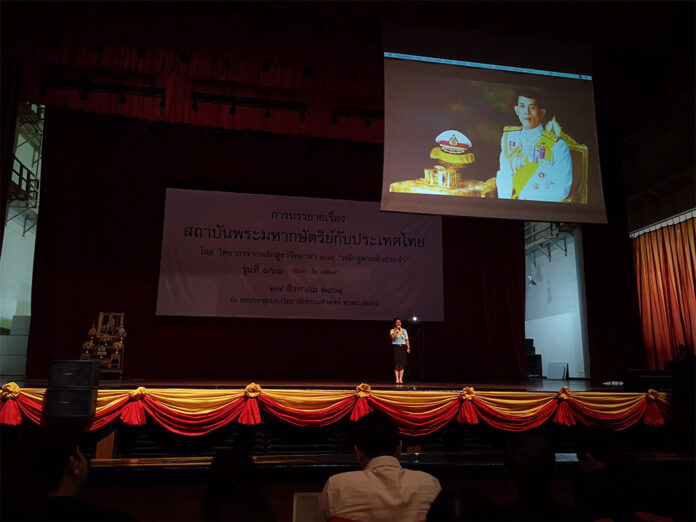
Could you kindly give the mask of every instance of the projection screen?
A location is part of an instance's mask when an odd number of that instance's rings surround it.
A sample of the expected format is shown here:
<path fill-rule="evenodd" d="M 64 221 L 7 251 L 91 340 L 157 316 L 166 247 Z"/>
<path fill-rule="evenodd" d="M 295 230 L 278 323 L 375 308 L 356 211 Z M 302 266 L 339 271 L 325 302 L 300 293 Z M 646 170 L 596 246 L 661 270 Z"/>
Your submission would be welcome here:
<path fill-rule="evenodd" d="M 385 129 L 384 168 L 381 209 L 400 212 L 490 217 L 546 221 L 606 223 L 599 160 L 591 76 L 388 52 L 385 56 Z"/>

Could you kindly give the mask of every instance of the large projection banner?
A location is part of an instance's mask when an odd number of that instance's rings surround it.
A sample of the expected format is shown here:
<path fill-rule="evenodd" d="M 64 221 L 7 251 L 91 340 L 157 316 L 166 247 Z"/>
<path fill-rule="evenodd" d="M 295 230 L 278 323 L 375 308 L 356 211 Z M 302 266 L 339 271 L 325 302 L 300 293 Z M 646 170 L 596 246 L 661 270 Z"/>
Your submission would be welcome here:
<path fill-rule="evenodd" d="M 425 321 L 444 320 L 443 304 L 441 217 L 380 212 L 379 203 L 172 189 L 167 188 L 159 285 L 156 314 L 160 315 L 185 316 L 373 320 L 389 320 L 396 316 L 416 316 Z"/>
<path fill-rule="evenodd" d="M 390 53 L 385 53 L 385 131 L 382 209 L 387 211 L 549 221 L 606 223 L 594 112 L 593 84 L 589 76 Z"/>

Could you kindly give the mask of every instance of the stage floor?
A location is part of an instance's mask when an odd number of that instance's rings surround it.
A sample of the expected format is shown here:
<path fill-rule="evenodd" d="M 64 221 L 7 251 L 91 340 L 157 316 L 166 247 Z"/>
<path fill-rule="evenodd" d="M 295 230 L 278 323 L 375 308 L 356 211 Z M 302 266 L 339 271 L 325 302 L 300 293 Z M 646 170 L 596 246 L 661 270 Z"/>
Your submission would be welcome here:
<path fill-rule="evenodd" d="M 444 382 L 410 381 L 401 386 L 387 380 L 366 382 L 374 389 L 406 391 L 461 391 L 464 386 L 471 386 L 478 391 L 554 392 L 565 386 L 576 392 L 623 392 L 622 385 L 592 385 L 589 380 L 580 379 L 560 380 L 553 380 L 542 378 L 529 378 L 531 379 L 508 383 Z M 132 379 L 114 380 L 101 379 L 99 387 L 103 389 L 116 389 L 144 387 L 149 388 L 195 388 L 216 389 L 243 388 L 252 381 L 248 380 L 179 380 Z M 256 383 L 263 388 L 278 389 L 318 389 L 351 390 L 364 381 L 278 380 L 260 380 Z M 48 383 L 46 379 L 27 379 L 22 381 L 15 381 L 20 387 L 31 388 L 46 388 Z"/>

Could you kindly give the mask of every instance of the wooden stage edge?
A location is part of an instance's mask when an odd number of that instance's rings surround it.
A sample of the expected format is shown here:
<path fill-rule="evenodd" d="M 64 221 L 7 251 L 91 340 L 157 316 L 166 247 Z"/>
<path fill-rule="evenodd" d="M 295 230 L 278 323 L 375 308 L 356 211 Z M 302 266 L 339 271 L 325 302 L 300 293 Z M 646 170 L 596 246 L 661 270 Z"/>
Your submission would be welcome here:
<path fill-rule="evenodd" d="M 460 391 L 466 386 L 470 386 L 479 391 L 542 392 L 554 392 L 565 386 L 576 392 L 605 392 L 609 393 L 624 392 L 623 387 L 618 382 L 607 385 L 592 385 L 589 380 L 582 379 L 554 380 L 542 378 L 531 378 L 527 380 L 506 383 L 474 382 L 452 382 L 410 381 L 398 386 L 388 380 L 371 381 L 367 380 L 343 381 L 329 381 L 307 380 L 303 381 L 259 380 L 230 380 L 226 381 L 216 380 L 154 380 L 144 379 L 100 380 L 99 389 L 134 389 L 138 387 L 158 388 L 231 389 L 245 388 L 252 381 L 264 388 L 273 389 L 315 389 L 338 390 L 353 390 L 363 382 L 370 385 L 374 390 L 456 392 Z M 36 380 L 28 379 L 17 383 L 20 387 L 33 388 L 45 388 L 48 380 Z"/>

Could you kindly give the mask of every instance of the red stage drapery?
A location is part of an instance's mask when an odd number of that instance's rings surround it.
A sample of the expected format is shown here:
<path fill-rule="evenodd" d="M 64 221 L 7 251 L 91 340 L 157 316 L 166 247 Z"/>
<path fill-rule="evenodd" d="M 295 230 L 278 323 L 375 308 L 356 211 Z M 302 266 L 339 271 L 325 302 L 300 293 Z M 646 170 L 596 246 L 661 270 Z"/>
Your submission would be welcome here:
<path fill-rule="evenodd" d="M 643 339 L 645 345 L 648 364 L 651 369 L 663 369 L 664 361 L 675 360 L 677 346 L 681 344 L 688 346 L 693 351 L 696 344 L 696 219 L 691 219 L 643 234 L 633 240 L 634 265 L 636 274 Z"/>
<path fill-rule="evenodd" d="M 599 425 L 620 431 L 641 422 L 649 426 L 663 426 L 669 410 L 669 397 L 652 390 L 645 393 L 573 393 L 565 386 L 555 393 L 506 392 L 476 392 L 469 386 L 461 392 L 409 392 L 375 391 L 367 384 L 361 384 L 353 391 L 325 390 L 264 390 L 253 382 L 243 390 L 146 389 L 141 387 L 133 391 L 100 390 L 97 411 L 88 428 L 93 432 L 119 420 L 128 425 L 144 425 L 150 420 L 177 434 L 193 436 L 208 434 L 232 422 L 253 425 L 262 423 L 262 413 L 275 420 L 301 427 L 329 425 L 345 418 L 356 420 L 373 410 L 383 411 L 395 419 L 404 435 L 421 436 L 433 433 L 455 419 L 460 424 L 485 423 L 498 429 L 509 431 L 522 431 L 538 427 L 549 421 L 562 425 Z M 3 386 L 0 408 L 0 424 L 19 425 L 26 421 L 40 424 L 42 416 L 44 389 L 20 389 L 14 382 Z"/>
<path fill-rule="evenodd" d="M 184 4 L 142 3 L 88 3 L 66 10 L 62 4 L 4 3 L 3 18 L 9 21 L 3 35 L 3 85 L 10 66 L 17 67 L 18 100 L 34 100 L 47 105 L 161 121 L 358 141 L 381 144 L 383 128 L 380 120 L 367 127 L 363 118 L 340 118 L 338 126 L 330 123 L 333 106 L 383 110 L 382 60 L 379 29 L 374 22 L 357 23 L 310 14 L 277 16 L 271 11 L 217 5 L 202 9 Z M 584 229 L 589 309 L 588 318 L 593 381 L 623 378 L 627 367 L 643 367 L 634 357 L 639 343 L 634 341 L 634 296 L 624 289 L 633 282 L 621 255 L 626 229 L 611 213 L 612 201 L 620 201 L 614 215 L 624 215 L 623 196 L 607 198 L 611 225 Z M 466 278 L 487 290 L 480 293 L 484 303 L 477 338 L 466 343 L 483 345 L 471 367 L 482 368 L 486 378 L 498 371 L 508 377 L 524 370 L 524 353 L 521 345 L 524 307 L 512 302 L 510 292 L 524 295 L 522 284 L 492 281 L 506 291 L 491 291 L 479 277 L 524 279 L 523 262 L 513 270 L 492 268 L 493 256 L 468 256 L 469 245 L 498 245 L 506 262 L 517 248 L 506 240 L 490 241 L 496 230 L 473 237 L 464 233 L 450 241 L 459 245 L 468 270 L 460 270 L 460 259 L 449 262 L 458 276 L 450 282 L 468 290 Z M 50 177 L 68 172 L 68 180 L 76 179 L 80 192 L 69 186 L 69 194 L 79 194 L 79 208 L 91 199 L 98 200 L 96 211 L 88 207 L 81 211 L 88 215 L 118 209 L 128 200 L 131 209 L 158 209 L 159 196 L 142 188 L 143 172 L 135 172 L 138 188 L 125 195 L 111 183 L 107 192 L 81 179 L 104 169 L 89 158 L 77 165 L 52 165 L 49 152 L 44 189 L 50 186 Z M 66 259 L 59 264 L 79 275 L 56 274 L 56 279 L 64 279 L 64 289 L 44 279 L 34 284 L 35 324 L 53 316 L 54 303 L 41 304 L 37 290 L 61 297 L 62 305 L 74 310 L 80 307 L 82 282 L 91 289 L 104 284 L 98 274 L 113 273 L 107 261 L 90 259 L 90 269 Z M 201 103 L 199 111 L 193 111 L 193 91 L 308 102 L 307 118 L 303 123 L 295 113 L 276 114 L 266 119 L 261 109 L 239 108 L 233 116 L 226 106 Z M 46 88 L 42 97 L 41 79 L 152 87 L 165 90 L 165 108 L 158 98 L 127 94 L 123 104 L 119 93 L 90 91 L 84 100 L 79 88 Z M 33 330 L 29 348 L 28 374 L 33 377 L 45 376 L 46 361 L 71 355 L 47 353 L 56 348 Z M 348 175 L 333 173 L 339 196 L 322 192 L 321 196 L 374 199 L 373 193 L 346 189 Z M 121 300 L 130 304 L 149 300 L 148 289 L 128 295 L 122 280 L 114 280 L 115 291 L 106 285 L 101 295 L 127 294 Z M 152 165 L 151 158 L 136 154 L 130 165 L 116 169 L 120 174 L 133 171 L 133 165 L 150 165 L 151 171 L 168 172 L 169 165 Z M 50 189 L 42 193 L 42 226 L 65 227 L 49 212 Z M 56 263 L 38 239 L 37 250 L 38 272 L 46 265 L 52 274 Z M 77 238 L 66 241 L 80 259 L 90 258 L 81 249 L 89 235 L 80 230 Z M 193 185 L 206 178 L 197 172 L 190 177 L 169 175 L 166 184 Z M 603 132 L 602 149 L 613 150 L 621 145 L 619 133 Z M 82 132 L 56 125 L 56 133 L 101 137 L 94 127 Z M 501 339 L 512 347 L 510 340 L 520 339 L 511 357 L 499 357 Z M 224 190 L 237 190 L 237 185 L 208 177 L 208 185 Z M 65 336 L 61 324 L 49 324 L 45 329 L 53 338 Z M 136 278 L 155 273 L 145 255 Z M 605 190 L 622 190 L 621 179 L 607 176 Z M 130 251 L 140 251 L 157 241 L 148 236 L 143 243 L 129 244 Z M 137 227 L 147 231 L 149 221 L 136 214 L 130 218 Z M 144 320 L 142 330 L 158 337 L 166 336 Z M 498 322 L 508 319 L 514 329 L 507 337 Z M 135 365 L 140 375 L 152 375 L 151 366 Z M 470 266 L 474 257 L 480 258 L 484 271 Z M 470 295 L 471 308 L 477 311 L 479 295 Z M 89 314 L 83 310 L 74 314 L 76 324 Z M 112 155 L 101 155 L 111 161 L 123 153 L 121 149 Z M 205 375 L 214 377 L 219 365 L 213 365 Z M 78 332 L 77 324 L 64 326 L 66 331 Z M 167 150 L 182 148 L 182 144 L 170 142 Z M 64 216 L 63 196 L 55 194 Z M 56 244 L 62 258 L 68 247 Z M 325 185 L 312 179 L 311 190 Z M 67 156 L 59 143 L 52 150 Z M 59 235 L 52 230 L 44 232 L 44 238 Z M 437 341 L 444 345 L 450 335 L 443 335 Z M 172 328 L 172 337 L 186 338 Z M 236 143 L 226 149 L 245 150 Z M 80 145 L 80 155 L 92 147 Z M 305 161 L 290 169 L 305 169 Z M 56 186 L 69 181 L 53 178 Z M 620 289 L 607 295 L 609 285 Z M 453 316 L 466 316 L 453 307 Z M 511 368 L 497 369 L 501 361 Z M 144 201 L 131 201 L 140 193 Z M 90 314 L 100 305 L 92 302 Z M 232 163 L 222 157 L 220 164 Z"/>
<path fill-rule="evenodd" d="M 40 231 L 37 235 L 32 302 L 32 327 L 27 354 L 27 378 L 46 378 L 51 361 L 77 358 L 84 334 L 101 309 L 123 310 L 131 341 L 125 352 L 129 379 L 163 379 L 177 383 L 196 375 L 207 380 L 238 381 L 254 374 L 268 380 L 305 379 L 323 382 L 352 381 L 357 374 L 370 383 L 391 369 L 390 325 L 374 321 L 327 321 L 154 316 L 153 311 L 158 289 L 165 187 L 171 186 L 267 194 L 285 191 L 292 195 L 378 201 L 380 188 L 381 148 L 375 145 L 341 142 L 321 142 L 301 137 L 263 135 L 249 132 L 219 133 L 190 125 L 152 125 L 136 119 L 119 118 L 48 108 L 43 163 Z M 414 333 L 408 378 L 446 382 L 474 381 L 509 382 L 527 377 L 524 347 L 524 235 L 522 222 L 444 217 L 443 226 L 444 307 L 450 317 L 463 318 L 473 326 L 463 329 L 458 321 L 422 324 L 422 339 Z M 119 248 L 99 246 L 110 229 Z M 487 255 L 470 256 L 472 245 L 486 245 Z M 56 309 L 70 309 L 70 315 L 55 314 Z"/>
<path fill-rule="evenodd" d="M 71 10 L 60 4 L 42 4 L 40 9 L 20 4 L 4 6 L 3 14 L 16 21 L 31 19 L 32 23 L 7 24 L 3 53 L 22 67 L 20 99 L 57 107 L 150 120 L 232 129 L 248 129 L 290 135 L 301 135 L 381 143 L 383 135 L 382 107 L 383 87 L 381 80 L 382 48 L 379 30 L 366 39 L 364 24 L 357 28 L 341 19 L 328 20 L 305 14 L 274 16 L 272 8 L 266 11 L 211 4 L 202 10 L 199 5 L 156 3 L 138 5 L 99 2 Z M 227 104 L 194 102 L 194 93 L 307 104 L 303 119 L 300 111 L 273 110 L 271 118 L 265 116 L 265 108 L 237 106 L 232 114 Z M 332 124 L 333 109 L 339 107 L 375 114 L 369 126 L 364 124 L 368 116 L 341 117 L 340 125 Z M 161 97 L 129 93 L 127 87 L 164 90 L 164 107 Z"/>

